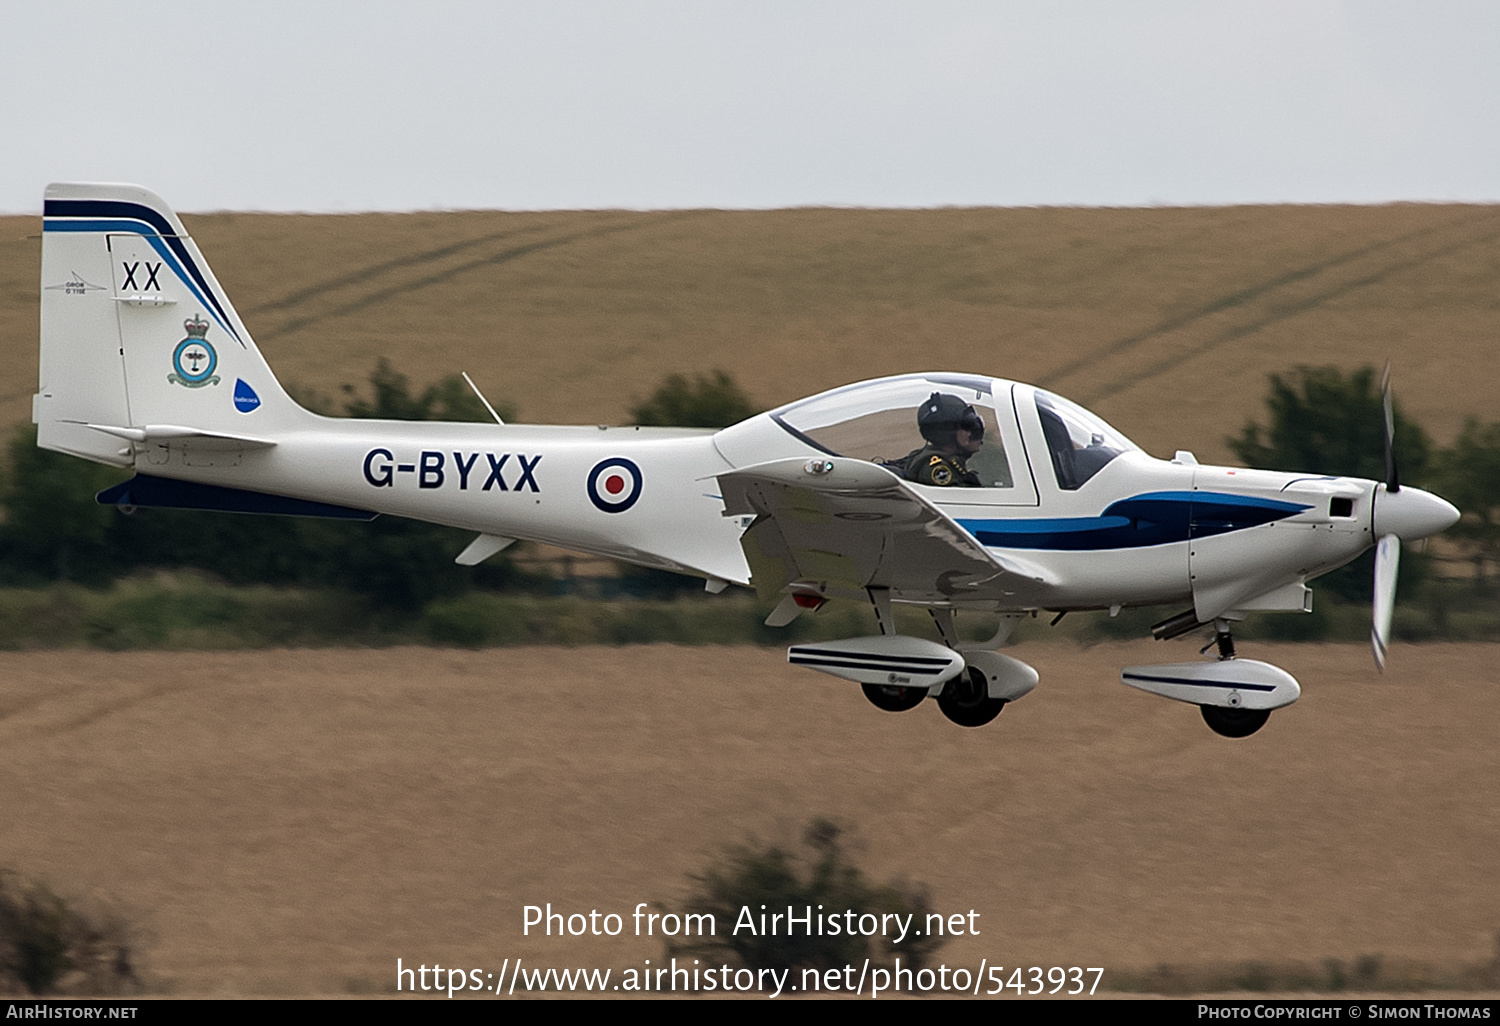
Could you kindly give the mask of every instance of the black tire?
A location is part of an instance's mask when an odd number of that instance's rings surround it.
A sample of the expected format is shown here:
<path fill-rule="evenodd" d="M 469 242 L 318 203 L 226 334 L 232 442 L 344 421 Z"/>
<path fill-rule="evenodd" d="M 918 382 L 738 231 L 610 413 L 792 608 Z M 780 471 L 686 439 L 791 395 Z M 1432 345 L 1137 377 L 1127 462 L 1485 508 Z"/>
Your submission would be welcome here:
<path fill-rule="evenodd" d="M 988 697 L 987 682 L 979 670 L 972 668 L 951 680 L 937 698 L 941 712 L 951 721 L 964 727 L 978 727 L 989 723 L 998 716 L 1006 704 L 1006 700 Z"/>
<path fill-rule="evenodd" d="M 1205 723 L 1214 731 L 1222 736 L 1233 738 L 1242 738 L 1255 734 L 1268 720 L 1271 710 L 1259 710 L 1203 705 L 1200 708 Z"/>
<path fill-rule="evenodd" d="M 928 695 L 927 688 L 864 683 L 861 687 L 867 699 L 879 709 L 889 712 L 903 712 L 916 708 Z"/>

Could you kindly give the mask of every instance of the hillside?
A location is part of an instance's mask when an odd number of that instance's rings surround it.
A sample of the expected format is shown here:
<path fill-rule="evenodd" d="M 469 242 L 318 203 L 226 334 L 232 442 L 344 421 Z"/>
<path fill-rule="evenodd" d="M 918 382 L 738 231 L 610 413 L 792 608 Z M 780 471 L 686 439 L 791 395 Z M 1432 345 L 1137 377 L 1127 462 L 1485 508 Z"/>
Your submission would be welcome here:
<path fill-rule="evenodd" d="M 618 423 L 666 372 L 725 368 L 765 407 L 862 377 L 934 368 L 975 370 L 1040 383 L 1089 405 L 1154 454 L 1192 447 L 1202 459 L 1229 460 L 1223 438 L 1262 413 L 1266 374 L 1304 363 L 1356 366 L 1392 359 L 1402 406 L 1445 443 L 1471 414 L 1492 420 L 1500 378 L 1500 206 L 1406 205 L 1353 207 L 701 211 L 292 215 L 226 213 L 186 216 L 186 222 L 279 375 L 296 387 L 336 395 L 340 384 L 363 382 L 381 355 L 419 384 L 464 369 L 494 398 L 513 400 L 532 422 Z M 0 424 L 25 422 L 35 384 L 39 247 L 37 218 L 0 218 Z"/>

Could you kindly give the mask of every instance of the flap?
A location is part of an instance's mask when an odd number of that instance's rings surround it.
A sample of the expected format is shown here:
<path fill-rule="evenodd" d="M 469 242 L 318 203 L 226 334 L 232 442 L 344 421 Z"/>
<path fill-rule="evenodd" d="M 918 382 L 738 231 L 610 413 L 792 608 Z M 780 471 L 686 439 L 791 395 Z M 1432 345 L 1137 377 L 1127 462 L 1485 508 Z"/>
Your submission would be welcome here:
<path fill-rule="evenodd" d="M 756 588 L 765 596 L 773 596 L 794 582 L 809 584 L 827 595 L 864 599 L 866 588 L 888 588 L 896 599 L 919 602 L 993 600 L 1009 605 L 1030 608 L 1048 586 L 1044 574 L 1028 575 L 1001 563 L 969 533 L 890 470 L 866 461 L 836 457 L 778 460 L 718 475 L 727 515 L 756 515 L 741 540 Z"/>

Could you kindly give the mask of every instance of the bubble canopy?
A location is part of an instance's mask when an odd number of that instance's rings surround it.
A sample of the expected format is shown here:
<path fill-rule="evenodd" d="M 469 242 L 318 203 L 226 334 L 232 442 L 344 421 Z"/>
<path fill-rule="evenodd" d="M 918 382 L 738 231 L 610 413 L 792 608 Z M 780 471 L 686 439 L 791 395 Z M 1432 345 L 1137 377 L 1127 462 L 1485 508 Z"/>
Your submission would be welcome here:
<path fill-rule="evenodd" d="M 832 455 L 889 463 L 925 444 L 917 427 L 916 410 L 935 393 L 954 395 L 973 406 L 985 424 L 984 448 L 968 461 L 986 487 L 1007 488 L 1012 485 L 1012 465 L 1024 467 L 1024 456 L 1016 450 L 1007 455 L 1004 437 L 1015 436 L 1018 404 L 1034 404 L 1041 431 L 1027 440 L 1035 458 L 1045 445 L 1060 489 L 1074 491 L 1119 454 L 1139 449 L 1094 414 L 1063 398 L 1029 386 L 1013 386 L 1012 382 L 973 375 L 934 373 L 884 378 L 843 387 L 773 410 L 770 417 L 784 429 L 806 443 Z M 1015 387 L 1017 407 L 1012 405 L 1011 392 Z"/>
<path fill-rule="evenodd" d="M 950 374 L 928 374 L 887 378 L 848 386 L 782 407 L 771 414 L 773 420 L 796 437 L 829 454 L 887 464 L 900 459 L 926 444 L 918 429 L 917 410 L 935 393 L 950 394 L 971 405 L 984 423 L 986 448 L 971 463 L 987 487 L 1011 487 L 1012 477 L 998 429 L 994 400 L 995 380 L 986 377 Z"/>

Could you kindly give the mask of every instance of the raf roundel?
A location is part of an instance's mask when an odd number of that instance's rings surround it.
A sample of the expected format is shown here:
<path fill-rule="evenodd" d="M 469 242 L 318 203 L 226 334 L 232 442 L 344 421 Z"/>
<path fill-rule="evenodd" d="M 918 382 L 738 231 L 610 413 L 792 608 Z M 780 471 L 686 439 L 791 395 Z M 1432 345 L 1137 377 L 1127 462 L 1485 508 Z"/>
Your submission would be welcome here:
<path fill-rule="evenodd" d="M 633 461 L 623 458 L 610 458 L 597 463 L 588 475 L 587 489 L 590 500 L 600 510 L 609 513 L 625 512 L 635 504 L 641 493 L 643 479 L 640 469 Z"/>

